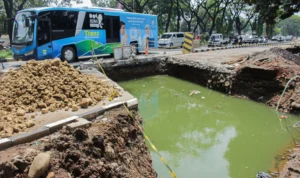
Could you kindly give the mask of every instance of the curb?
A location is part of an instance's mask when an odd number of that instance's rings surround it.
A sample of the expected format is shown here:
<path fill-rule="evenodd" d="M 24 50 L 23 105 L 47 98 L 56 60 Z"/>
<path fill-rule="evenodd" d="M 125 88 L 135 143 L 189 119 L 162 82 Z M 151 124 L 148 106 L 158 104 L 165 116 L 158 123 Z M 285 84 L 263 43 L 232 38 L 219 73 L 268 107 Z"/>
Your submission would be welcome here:
<path fill-rule="evenodd" d="M 230 46 L 228 48 L 228 46 L 217 48 L 200 49 L 195 49 L 194 48 L 193 53 L 197 53 L 204 52 L 220 50 L 231 49 L 241 48 L 254 47 L 258 47 L 262 46 L 260 47 L 267 46 L 276 46 L 293 45 L 300 45 L 300 44 L 296 43 L 295 44 L 291 43 L 270 43 L 266 44 L 255 44 L 251 45 L 251 44 L 238 45 Z"/>
<path fill-rule="evenodd" d="M 6 138 L 4 138 L 0 139 L 0 151 L 4 150 L 13 146 L 30 142 L 49 135 L 61 129 L 65 126 L 76 121 L 76 119 L 82 118 L 86 119 L 90 121 L 96 119 L 96 117 L 102 114 L 104 114 L 104 112 L 114 108 L 120 107 L 124 104 L 130 109 L 137 108 L 138 106 L 138 102 L 137 98 L 134 98 L 124 102 L 118 102 L 112 103 L 106 106 L 103 106 L 79 115 L 77 117 L 77 115 L 70 117 L 48 124 L 44 125 L 37 129 L 33 131 L 24 133 Z"/>
<path fill-rule="evenodd" d="M 12 58 L 5 58 L 7 59 L 2 59 L 1 62 L 12 62 L 17 61 Z"/>

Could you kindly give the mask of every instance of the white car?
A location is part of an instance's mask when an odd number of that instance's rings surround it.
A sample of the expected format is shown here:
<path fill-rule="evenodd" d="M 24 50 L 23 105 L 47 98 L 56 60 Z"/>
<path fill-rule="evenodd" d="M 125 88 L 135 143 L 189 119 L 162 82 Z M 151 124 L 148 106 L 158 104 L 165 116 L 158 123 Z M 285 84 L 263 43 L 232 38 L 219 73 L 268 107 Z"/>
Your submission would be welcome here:
<path fill-rule="evenodd" d="M 182 32 L 170 32 L 168 33 L 164 33 L 160 38 L 158 41 L 158 47 L 165 47 L 169 48 L 178 47 L 182 47 L 182 46 L 184 42 L 184 33 Z"/>
<path fill-rule="evenodd" d="M 218 46 L 227 45 L 229 43 L 229 39 L 227 38 L 223 38 L 223 35 L 221 34 L 212 34 L 209 41 L 208 47 L 214 46 Z"/>
<path fill-rule="evenodd" d="M 277 41 L 282 42 L 283 42 L 287 39 L 283 36 L 279 36 L 279 39 L 278 37 Z"/>

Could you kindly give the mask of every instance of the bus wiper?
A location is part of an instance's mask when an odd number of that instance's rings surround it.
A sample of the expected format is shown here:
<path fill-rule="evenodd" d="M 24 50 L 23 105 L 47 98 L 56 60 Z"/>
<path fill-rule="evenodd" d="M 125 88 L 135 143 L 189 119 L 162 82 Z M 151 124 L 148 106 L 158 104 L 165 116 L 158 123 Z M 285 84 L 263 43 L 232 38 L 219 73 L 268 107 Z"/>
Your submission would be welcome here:
<path fill-rule="evenodd" d="M 12 45 L 28 45 L 31 43 L 30 42 L 16 43 L 13 42 Z M 28 43 L 29 43 L 29 44 L 28 44 Z"/>

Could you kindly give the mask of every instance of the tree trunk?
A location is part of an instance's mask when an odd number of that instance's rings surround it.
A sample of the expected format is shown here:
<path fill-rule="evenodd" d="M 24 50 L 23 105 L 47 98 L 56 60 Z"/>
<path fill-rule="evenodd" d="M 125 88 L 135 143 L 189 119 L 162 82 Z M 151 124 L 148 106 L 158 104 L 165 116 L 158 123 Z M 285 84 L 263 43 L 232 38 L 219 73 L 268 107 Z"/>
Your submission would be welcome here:
<path fill-rule="evenodd" d="M 166 25 L 165 32 L 168 32 L 169 27 L 171 18 L 172 17 L 173 3 L 175 1 L 171 0 L 170 1 L 170 6 L 168 14 L 167 22 Z"/>
<path fill-rule="evenodd" d="M 181 15 L 179 5 L 179 0 L 177 0 L 177 32 L 181 31 L 180 30 L 180 22 L 181 18 L 180 20 Z"/>
<path fill-rule="evenodd" d="M 214 22 L 217 20 L 213 20 L 210 31 L 209 32 L 210 37 L 213 32 L 215 28 L 216 23 Z"/>
<path fill-rule="evenodd" d="M 3 0 L 4 4 L 4 6 L 7 18 L 9 19 L 13 17 L 13 4 L 12 0 Z M 12 43 L 12 25 L 11 21 L 8 21 L 7 24 L 8 28 L 8 32 L 9 36 L 10 44 Z"/>
<path fill-rule="evenodd" d="M 189 22 L 187 22 L 188 30 L 188 32 L 191 32 L 191 21 Z"/>
<path fill-rule="evenodd" d="M 242 31 L 241 27 L 241 23 L 239 17 L 236 17 L 235 21 L 236 29 L 239 35 L 241 35 L 241 29 Z"/>
<path fill-rule="evenodd" d="M 198 25 L 196 25 L 193 29 L 193 33 L 195 33 L 196 30 Z"/>

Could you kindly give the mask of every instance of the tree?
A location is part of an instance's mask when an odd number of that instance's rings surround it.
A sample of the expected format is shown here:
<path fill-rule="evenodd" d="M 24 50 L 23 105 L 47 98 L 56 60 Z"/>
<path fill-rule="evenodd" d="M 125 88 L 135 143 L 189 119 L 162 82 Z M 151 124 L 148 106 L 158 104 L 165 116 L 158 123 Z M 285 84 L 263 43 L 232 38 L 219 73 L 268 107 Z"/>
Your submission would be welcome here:
<path fill-rule="evenodd" d="M 222 23 L 223 23 L 225 17 L 225 13 L 227 6 L 233 1 L 231 0 L 215 0 L 209 3 L 202 4 L 202 7 L 208 12 L 208 16 L 210 19 L 211 23 L 211 27 L 209 31 L 210 36 L 211 35 L 215 28 L 217 22 Z M 210 9 L 206 7 L 209 5 L 212 7 Z M 217 17 L 220 16 L 219 18 Z M 221 12 L 221 16 L 220 14 Z"/>
<path fill-rule="evenodd" d="M 174 0 L 169 0 L 170 3 L 169 6 L 168 16 L 166 24 L 165 32 L 168 32 L 169 27 L 171 18 L 172 16 L 173 7 L 174 3 Z"/>
<path fill-rule="evenodd" d="M 180 4 L 179 9 L 180 7 L 181 16 L 183 19 L 187 26 L 187 30 L 185 31 L 191 32 L 191 24 L 193 20 L 194 16 L 194 14 L 185 6 Z"/>
<path fill-rule="evenodd" d="M 277 27 L 281 29 L 282 35 L 286 35 L 299 36 L 300 34 L 300 17 L 296 15 L 295 15 L 291 17 L 286 19 L 279 22 L 276 26 Z"/>
<path fill-rule="evenodd" d="M 208 10 L 210 10 L 215 4 L 213 3 L 207 6 L 208 0 L 181 0 L 181 2 L 191 13 L 195 18 L 196 19 L 196 23 L 194 26 L 193 30 L 194 34 L 199 25 L 200 29 L 201 27 L 202 32 L 206 32 L 207 30 L 207 25 L 209 21 L 208 18 L 209 20 L 207 13 L 208 15 Z M 205 6 L 205 8 L 202 7 Z M 192 19 L 191 20 L 192 22 Z"/>
<path fill-rule="evenodd" d="M 115 0 L 118 2 L 124 7 L 124 9 L 130 12 L 132 12 L 143 13 L 145 8 L 148 4 L 151 1 L 149 0 Z"/>
<path fill-rule="evenodd" d="M 243 0 L 235 0 L 229 7 L 229 9 L 235 24 L 235 28 L 238 34 L 241 35 L 242 31 L 247 27 L 251 20 L 255 15 L 255 10 L 254 12 L 253 7 L 249 6 L 246 4 L 245 4 Z M 244 18 L 243 19 L 242 14 L 245 14 L 246 18 Z M 241 20 L 244 19 L 246 20 Z"/>
<path fill-rule="evenodd" d="M 255 4 L 256 7 L 256 11 L 263 17 L 265 22 L 269 24 L 275 24 L 276 20 L 277 17 L 281 17 L 279 18 L 283 19 L 287 18 L 293 15 L 294 13 L 299 12 L 300 8 L 300 1 L 298 0 L 243 0 L 246 2 L 251 5 L 254 4 Z"/>
<path fill-rule="evenodd" d="M 104 7 L 115 8 L 117 4 L 117 1 L 115 0 L 91 0 L 91 2 L 93 6 Z"/>

